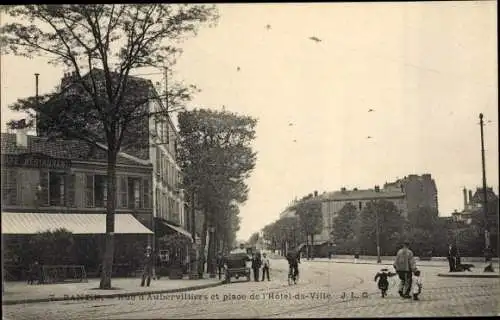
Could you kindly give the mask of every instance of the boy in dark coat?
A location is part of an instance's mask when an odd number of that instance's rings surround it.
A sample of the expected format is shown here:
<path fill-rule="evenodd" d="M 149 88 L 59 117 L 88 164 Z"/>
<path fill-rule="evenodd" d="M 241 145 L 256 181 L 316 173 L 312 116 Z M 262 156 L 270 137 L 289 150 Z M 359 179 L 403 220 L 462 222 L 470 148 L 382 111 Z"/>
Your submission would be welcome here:
<path fill-rule="evenodd" d="M 387 268 L 382 268 L 376 275 L 374 281 L 378 281 L 378 287 L 381 291 L 382 298 L 383 298 L 387 295 L 387 291 L 389 286 L 388 278 L 396 275 L 396 273 L 389 272 Z"/>
<path fill-rule="evenodd" d="M 260 257 L 256 254 L 254 253 L 252 257 L 251 266 L 253 270 L 254 278 L 254 279 L 257 283 L 259 280 L 259 270 L 261 266 L 261 261 Z"/>

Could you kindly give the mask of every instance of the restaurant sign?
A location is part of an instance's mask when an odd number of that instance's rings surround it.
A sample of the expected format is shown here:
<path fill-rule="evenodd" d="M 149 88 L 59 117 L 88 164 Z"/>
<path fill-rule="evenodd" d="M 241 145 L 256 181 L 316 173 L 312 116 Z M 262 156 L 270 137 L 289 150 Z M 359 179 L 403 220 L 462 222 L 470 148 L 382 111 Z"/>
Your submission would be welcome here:
<path fill-rule="evenodd" d="M 3 155 L 2 159 L 3 165 L 11 167 L 24 167 L 33 168 L 56 169 L 69 169 L 71 166 L 71 160 L 66 159 L 54 158 L 48 156 L 43 154 L 37 153 L 27 153 L 25 154 L 7 154 Z"/>

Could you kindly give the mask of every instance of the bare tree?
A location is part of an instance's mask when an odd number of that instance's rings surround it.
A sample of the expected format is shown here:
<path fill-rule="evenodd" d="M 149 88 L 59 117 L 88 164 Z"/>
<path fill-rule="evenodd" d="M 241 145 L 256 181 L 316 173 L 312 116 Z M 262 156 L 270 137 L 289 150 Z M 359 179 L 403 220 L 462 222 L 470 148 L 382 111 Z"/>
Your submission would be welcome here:
<path fill-rule="evenodd" d="M 49 55 L 51 63 L 63 65 L 73 71 L 73 90 L 63 90 L 64 98 L 59 94 L 42 97 L 37 101 L 27 99 L 17 102 L 12 109 L 35 112 L 28 113 L 32 117 L 22 124 L 28 126 L 34 125 L 33 116 L 38 113 L 45 123 L 50 133 L 59 136 L 81 139 L 106 150 L 108 165 L 107 172 L 109 181 L 106 226 L 106 246 L 100 285 L 102 289 L 110 289 L 113 259 L 115 198 L 116 180 L 115 171 L 117 155 L 123 147 L 123 143 L 133 143 L 129 128 L 139 128 L 138 122 L 149 123 L 149 117 L 159 118 L 168 116 L 169 107 L 179 108 L 192 94 L 192 88 L 179 86 L 173 92 L 165 93 L 171 103 L 154 110 L 145 107 L 151 98 L 162 99 L 151 94 L 150 86 L 143 82 L 131 80 L 130 71 L 143 67 L 169 67 L 175 64 L 175 59 L 181 51 L 178 45 L 188 34 L 195 34 L 202 24 L 214 25 L 218 17 L 216 7 L 207 5 L 171 4 L 98 4 L 94 5 L 31 5 L 6 7 L 5 11 L 17 21 L 6 24 L 1 28 L 3 49 L 13 54 L 28 57 Z M 19 127 L 19 122 L 10 125 Z"/>

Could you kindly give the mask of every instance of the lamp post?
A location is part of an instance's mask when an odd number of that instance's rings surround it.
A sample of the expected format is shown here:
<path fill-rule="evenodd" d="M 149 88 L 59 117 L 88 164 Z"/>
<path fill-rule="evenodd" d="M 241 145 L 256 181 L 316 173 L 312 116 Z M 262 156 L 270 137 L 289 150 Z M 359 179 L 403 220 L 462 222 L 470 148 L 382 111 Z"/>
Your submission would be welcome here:
<path fill-rule="evenodd" d="M 211 226 L 209 229 L 210 234 L 209 251 L 209 255 L 211 258 L 208 263 L 210 264 L 210 271 L 209 276 L 210 278 L 214 278 L 216 277 L 215 270 L 214 257 L 215 259 L 215 241 L 214 237 L 215 231 L 215 227 Z"/>
<path fill-rule="evenodd" d="M 488 211 L 487 188 L 486 179 L 485 160 L 484 139 L 483 128 L 484 124 L 483 119 L 483 114 L 481 113 L 479 114 L 480 122 L 480 127 L 481 147 L 482 169 L 482 174 L 483 196 L 483 202 L 484 226 L 485 248 L 484 252 L 485 258 L 485 262 L 487 263 L 491 260 L 490 249 L 490 241 L 488 221 Z M 485 271 L 489 267 L 485 266 Z"/>
<path fill-rule="evenodd" d="M 380 242 L 379 225 L 379 217 L 378 210 L 379 209 L 375 208 L 376 218 L 376 236 L 377 254 L 377 263 L 381 264 L 380 249 Z"/>

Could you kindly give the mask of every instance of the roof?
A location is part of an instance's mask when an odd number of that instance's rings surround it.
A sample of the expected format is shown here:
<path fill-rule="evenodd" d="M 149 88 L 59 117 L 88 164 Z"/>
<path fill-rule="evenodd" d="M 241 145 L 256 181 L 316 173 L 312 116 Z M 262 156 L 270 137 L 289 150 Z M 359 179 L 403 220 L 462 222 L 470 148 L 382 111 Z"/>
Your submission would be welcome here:
<path fill-rule="evenodd" d="M 12 133 L 1 133 L 1 154 L 23 154 L 28 152 L 33 153 L 40 153 L 54 158 L 67 159 L 78 161 L 100 162 L 107 163 L 107 157 L 106 151 L 97 147 L 93 148 L 86 142 L 79 140 L 74 140 L 56 139 L 50 140 L 47 138 L 27 135 L 28 141 L 27 147 L 18 146 L 16 140 L 16 134 Z M 126 165 L 146 165 L 144 161 L 140 162 L 132 159 L 133 157 L 125 154 L 121 154 L 117 159 L 117 164 Z"/>
<path fill-rule="evenodd" d="M 39 232 L 52 231 L 62 228 L 66 229 L 74 234 L 106 234 L 106 213 L 89 214 L 57 213 L 37 213 L 1 212 L 2 234 L 35 234 Z M 115 234 L 151 234 L 154 233 L 143 225 L 130 214 L 115 214 Z"/>
<path fill-rule="evenodd" d="M 368 189 L 366 190 L 356 190 L 336 191 L 327 193 L 320 196 L 323 201 L 336 201 L 357 200 L 374 199 L 397 198 L 405 198 L 405 193 L 393 190 L 388 190 L 380 189 L 378 192 L 373 189 Z"/>

